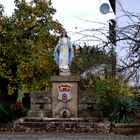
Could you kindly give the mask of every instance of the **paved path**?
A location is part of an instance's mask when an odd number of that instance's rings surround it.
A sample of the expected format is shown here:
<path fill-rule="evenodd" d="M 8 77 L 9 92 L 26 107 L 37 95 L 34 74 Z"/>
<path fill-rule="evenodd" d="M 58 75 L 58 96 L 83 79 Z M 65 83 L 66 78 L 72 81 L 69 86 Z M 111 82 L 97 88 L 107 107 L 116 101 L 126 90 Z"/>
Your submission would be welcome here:
<path fill-rule="evenodd" d="M 76 133 L 72 134 L 74 133 L 46 133 L 44 134 L 40 133 L 40 134 L 38 133 L 34 134 L 18 133 L 0 133 L 0 140 L 140 140 L 140 135 L 130 136 L 119 135 L 107 134 L 85 134 L 81 133 L 83 134 Z"/>

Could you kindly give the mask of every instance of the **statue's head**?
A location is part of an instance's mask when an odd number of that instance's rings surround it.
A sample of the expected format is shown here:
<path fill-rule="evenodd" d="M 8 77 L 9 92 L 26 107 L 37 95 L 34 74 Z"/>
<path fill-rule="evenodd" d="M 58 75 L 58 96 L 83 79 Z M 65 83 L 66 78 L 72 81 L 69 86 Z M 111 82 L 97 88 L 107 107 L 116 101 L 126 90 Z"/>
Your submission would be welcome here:
<path fill-rule="evenodd" d="M 62 30 L 61 37 L 61 38 L 64 37 L 68 38 L 67 32 L 64 30 L 63 32 Z"/>

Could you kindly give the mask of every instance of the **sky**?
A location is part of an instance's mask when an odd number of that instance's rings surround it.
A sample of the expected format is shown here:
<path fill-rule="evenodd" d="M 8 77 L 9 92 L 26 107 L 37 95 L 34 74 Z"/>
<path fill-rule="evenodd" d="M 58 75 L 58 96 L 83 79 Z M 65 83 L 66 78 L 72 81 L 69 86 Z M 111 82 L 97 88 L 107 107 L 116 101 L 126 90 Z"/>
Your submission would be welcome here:
<path fill-rule="evenodd" d="M 106 24 L 108 24 L 107 21 L 112 18 L 114 18 L 114 13 L 112 12 L 105 15 L 101 14 L 100 11 L 100 5 L 103 3 L 109 3 L 108 0 L 52 0 L 52 2 L 57 11 L 55 17 L 56 18 L 63 24 L 65 28 L 71 36 L 72 39 L 74 36 L 74 40 L 78 40 L 80 38 L 79 35 L 80 34 L 75 34 L 75 32 L 77 32 L 81 31 L 85 29 L 94 28 L 99 28 L 99 24 L 96 23 L 96 24 L 92 22 L 102 22 Z M 72 33 L 73 31 L 74 33 Z"/>
<path fill-rule="evenodd" d="M 127 16 L 123 16 L 125 15 L 123 11 L 124 10 L 125 11 L 127 11 L 135 15 L 135 13 L 140 13 L 140 6 L 139 2 L 138 4 L 139 0 L 119 0 L 119 3 L 118 0 L 115 2 L 117 2 L 116 5 L 116 16 L 117 26 L 120 27 L 127 26 L 133 24 L 133 21 L 138 22 L 137 19 L 138 18 L 133 18 L 133 20 L 130 20 L 131 19 Z M 118 57 L 123 59 L 125 56 L 124 54 L 128 53 L 127 52 L 127 48 L 129 47 L 125 47 L 124 49 L 124 45 L 120 42 L 118 43 L 117 44 L 116 50 L 118 53 Z M 123 8 L 123 10 L 121 9 Z M 130 18 L 132 19 L 132 17 Z"/>
<path fill-rule="evenodd" d="M 116 18 L 119 26 L 125 26 L 131 24 L 132 24 L 132 22 L 129 17 L 125 16 L 124 15 L 124 11 L 127 11 L 131 13 L 140 13 L 140 4 L 138 4 L 139 0 L 119 0 L 119 3 L 118 1 L 118 0 L 117 0 L 116 5 L 116 10 L 117 10 L 116 14 Z M 136 17 L 135 19 L 132 20 L 136 21 Z M 121 9 L 123 8 L 123 10 Z M 121 7 L 122 5 L 122 8 Z"/>
<path fill-rule="evenodd" d="M 114 18 L 114 14 L 111 8 L 110 11 L 108 14 L 101 14 L 100 11 L 100 5 L 103 3 L 107 3 L 109 4 L 108 0 L 52 0 L 52 4 L 53 6 L 56 10 L 57 11 L 54 16 L 54 19 L 57 19 L 64 27 L 73 41 L 73 42 L 77 40 L 79 37 L 80 36 L 75 33 L 85 29 L 90 28 L 94 28 L 99 27 L 99 24 L 95 24 L 92 22 L 101 22 L 107 24 L 110 19 Z M 14 0 L 0 0 L 0 4 L 3 4 L 4 6 L 4 14 L 8 16 L 12 15 L 12 14 L 14 10 Z M 28 0 L 26 1 L 31 1 L 29 0 Z M 90 22 L 87 22 L 88 21 Z"/>
<path fill-rule="evenodd" d="M 124 16 L 124 11 L 127 11 L 132 14 L 136 15 L 136 12 L 139 16 L 140 14 L 140 7 L 139 0 L 119 0 L 119 3 L 118 0 L 117 0 L 116 7 L 116 14 L 117 12 L 116 16 L 117 26 L 119 27 L 123 27 L 123 26 L 125 27 L 129 25 L 133 25 L 133 24 L 138 22 L 138 18 L 137 17 L 135 18 L 130 17 L 126 16 Z M 129 47 L 129 43 L 126 44 L 124 44 L 124 43 L 120 41 L 121 42 L 117 42 L 116 47 L 117 55 L 118 55 L 117 57 L 119 61 L 119 59 L 124 59 L 126 57 L 128 50 L 130 46 Z M 132 77 L 130 84 L 133 86 L 140 86 L 140 79 L 137 75 L 137 78 L 139 78 L 139 81 L 136 81 L 135 77 L 134 80 Z M 127 75 L 131 74 L 127 71 L 127 72 L 125 71 Z M 122 62 L 118 61 L 119 62 L 120 65 L 121 63 Z M 128 44 L 128 46 L 126 45 Z M 131 68 L 130 70 L 132 70 Z M 130 19 L 131 18 L 131 21 Z M 140 22 L 140 19 L 139 20 Z M 139 74 L 139 71 L 138 72 Z"/>

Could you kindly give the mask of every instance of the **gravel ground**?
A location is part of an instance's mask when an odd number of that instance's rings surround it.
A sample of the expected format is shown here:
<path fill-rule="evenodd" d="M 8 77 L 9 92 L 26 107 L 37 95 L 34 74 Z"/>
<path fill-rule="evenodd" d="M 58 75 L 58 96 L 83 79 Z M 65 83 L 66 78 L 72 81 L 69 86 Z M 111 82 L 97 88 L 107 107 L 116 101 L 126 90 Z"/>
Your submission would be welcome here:
<path fill-rule="evenodd" d="M 37 133 L 33 134 L 23 133 L 19 133 L 16 132 L 12 133 L 0 133 L 0 140 L 140 140 L 140 135 L 127 136 L 123 135 L 107 134 L 90 134 L 84 133 L 86 134 L 82 133 L 83 134 L 79 133 Z"/>

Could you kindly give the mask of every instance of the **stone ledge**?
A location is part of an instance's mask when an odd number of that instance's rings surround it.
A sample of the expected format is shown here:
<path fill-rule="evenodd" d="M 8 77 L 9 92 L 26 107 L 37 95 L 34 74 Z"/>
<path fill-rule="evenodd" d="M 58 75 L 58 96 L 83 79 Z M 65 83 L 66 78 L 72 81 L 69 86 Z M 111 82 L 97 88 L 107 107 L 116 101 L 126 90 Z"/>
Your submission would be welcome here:
<path fill-rule="evenodd" d="M 76 82 L 80 81 L 80 76 L 51 76 L 51 77 L 50 81 L 55 82 Z"/>
<path fill-rule="evenodd" d="M 127 124 L 123 123 L 116 123 L 112 126 L 111 130 L 112 128 L 113 133 L 117 134 L 130 135 L 135 135 L 140 134 L 140 123 L 125 123 Z"/>
<path fill-rule="evenodd" d="M 96 117 L 92 118 L 55 118 L 41 117 L 24 117 L 23 121 L 28 122 L 103 122 L 103 118 Z"/>
<path fill-rule="evenodd" d="M 140 123 L 115 123 L 114 126 L 116 128 L 140 128 Z"/>
<path fill-rule="evenodd" d="M 28 113 L 29 118 L 30 117 L 34 116 L 35 117 L 47 117 L 48 116 L 47 111 L 48 110 L 30 110 Z"/>

